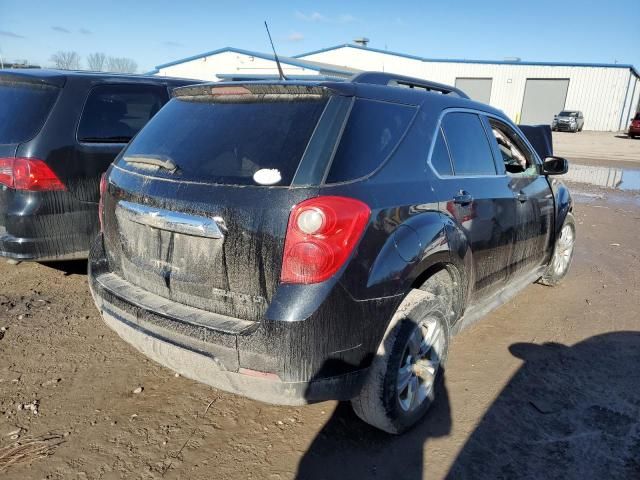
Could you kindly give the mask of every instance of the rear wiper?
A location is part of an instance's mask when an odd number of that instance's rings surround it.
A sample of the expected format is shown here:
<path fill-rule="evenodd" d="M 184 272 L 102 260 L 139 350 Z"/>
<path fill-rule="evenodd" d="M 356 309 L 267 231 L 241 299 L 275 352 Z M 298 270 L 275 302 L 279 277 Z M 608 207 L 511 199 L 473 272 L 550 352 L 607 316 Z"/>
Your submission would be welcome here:
<path fill-rule="evenodd" d="M 179 168 L 170 157 L 163 155 L 135 154 L 132 155 L 127 155 L 123 156 L 123 160 L 128 163 L 133 164 L 140 164 L 154 166 L 168 170 L 174 172 Z"/>

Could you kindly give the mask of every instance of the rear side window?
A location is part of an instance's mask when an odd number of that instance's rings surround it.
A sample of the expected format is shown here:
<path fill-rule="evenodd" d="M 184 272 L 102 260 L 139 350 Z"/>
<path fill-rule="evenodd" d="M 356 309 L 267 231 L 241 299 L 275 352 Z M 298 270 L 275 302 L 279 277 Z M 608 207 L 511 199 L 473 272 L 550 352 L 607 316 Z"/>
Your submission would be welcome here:
<path fill-rule="evenodd" d="M 335 183 L 352 180 L 368 175 L 383 163 L 396 146 L 406 131 L 409 124 L 415 113 L 415 107 L 364 99 L 356 99 L 338 147 L 325 183 Z"/>
<path fill-rule="evenodd" d="M 455 112 L 444 115 L 442 126 L 452 159 L 455 175 L 461 176 L 486 175 L 496 175 L 496 170 L 490 144 L 479 116 L 472 113 Z"/>
<path fill-rule="evenodd" d="M 161 160 L 170 160 L 177 167 L 174 173 L 161 170 L 156 174 L 211 183 L 241 185 L 290 185 L 309 141 L 327 102 L 326 98 L 319 97 L 305 100 L 234 103 L 217 103 L 173 98 L 161 111 L 140 133 L 126 149 L 118 164 L 125 165 L 128 158 L 150 157 Z"/>
<path fill-rule="evenodd" d="M 13 81 L 8 77 L 0 78 L 0 144 L 22 143 L 31 139 L 40 131 L 60 91 L 57 87 L 29 82 Z"/>
<path fill-rule="evenodd" d="M 101 85 L 93 88 L 89 93 L 78 128 L 78 140 L 82 142 L 113 143 L 126 143 L 154 116 L 168 99 L 168 95 L 165 87 L 148 85 Z"/>

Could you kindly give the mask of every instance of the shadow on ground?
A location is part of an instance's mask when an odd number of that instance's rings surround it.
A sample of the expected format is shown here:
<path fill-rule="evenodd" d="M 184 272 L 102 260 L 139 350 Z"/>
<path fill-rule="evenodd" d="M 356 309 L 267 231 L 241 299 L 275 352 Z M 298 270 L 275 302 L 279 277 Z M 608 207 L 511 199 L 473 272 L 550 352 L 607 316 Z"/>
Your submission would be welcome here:
<path fill-rule="evenodd" d="M 513 344 L 509 351 L 525 362 L 491 406 L 461 449 L 448 474 L 448 479 L 536 479 L 545 478 L 580 479 L 605 478 L 640 479 L 640 332 L 617 332 L 592 337 L 571 347 L 558 344 Z M 452 422 L 447 391 L 442 387 L 439 396 L 423 421 L 404 435 L 392 436 L 370 427 L 358 419 L 347 403 L 340 404 L 313 442 L 299 464 L 297 479 L 421 479 L 429 477 L 422 467 L 442 459 L 428 457 L 428 439 L 450 435 Z"/>
<path fill-rule="evenodd" d="M 87 260 L 67 260 L 69 261 L 47 262 L 39 262 L 43 265 L 50 268 L 64 272 L 65 276 L 72 275 L 87 275 Z"/>
<path fill-rule="evenodd" d="M 455 461 L 449 475 L 453 479 L 514 478 L 521 479 L 558 478 L 567 479 L 615 478 L 640 479 L 640 332 L 617 332 L 592 337 L 571 347 L 558 344 L 515 344 L 510 347 L 511 353 L 525 362 L 489 409 Z"/>
<path fill-rule="evenodd" d="M 443 373 L 438 386 L 438 396 L 425 417 L 417 426 L 402 435 L 396 436 L 385 433 L 366 424 L 357 417 L 348 402 L 340 403 L 326 424 L 318 434 L 300 462 L 296 479 L 300 480 L 373 479 L 416 480 L 423 478 L 424 448 L 429 439 L 448 435 L 451 430 L 451 418 L 449 401 Z"/>

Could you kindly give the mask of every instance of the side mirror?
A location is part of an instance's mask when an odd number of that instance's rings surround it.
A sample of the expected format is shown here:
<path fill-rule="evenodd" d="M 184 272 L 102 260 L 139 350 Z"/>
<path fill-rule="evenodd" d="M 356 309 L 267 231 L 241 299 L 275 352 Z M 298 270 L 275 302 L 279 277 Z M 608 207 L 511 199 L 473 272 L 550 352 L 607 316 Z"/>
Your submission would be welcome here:
<path fill-rule="evenodd" d="M 569 167 L 569 163 L 567 159 L 561 157 L 552 156 L 546 157 L 543 163 L 543 169 L 542 173 L 545 175 L 558 175 L 567 174 Z"/>

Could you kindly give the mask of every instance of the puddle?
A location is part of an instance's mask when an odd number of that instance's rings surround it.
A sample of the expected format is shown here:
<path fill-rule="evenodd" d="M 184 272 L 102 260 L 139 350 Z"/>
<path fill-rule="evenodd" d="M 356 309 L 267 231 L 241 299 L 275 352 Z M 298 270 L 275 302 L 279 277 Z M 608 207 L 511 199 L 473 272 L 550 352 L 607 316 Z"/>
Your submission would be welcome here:
<path fill-rule="evenodd" d="M 598 194 L 571 189 L 572 198 L 577 202 L 583 204 L 588 204 L 594 206 L 598 204 L 603 203 L 624 206 L 622 205 L 640 208 L 640 196 L 636 195 L 626 195 L 621 192 L 617 194 L 614 193 L 605 195 L 606 194 Z"/>
<path fill-rule="evenodd" d="M 590 166 L 571 164 L 568 173 L 563 176 L 564 179 L 570 182 L 590 185 L 617 190 L 627 191 L 640 190 L 640 169 L 635 169 L 597 166 Z"/>

